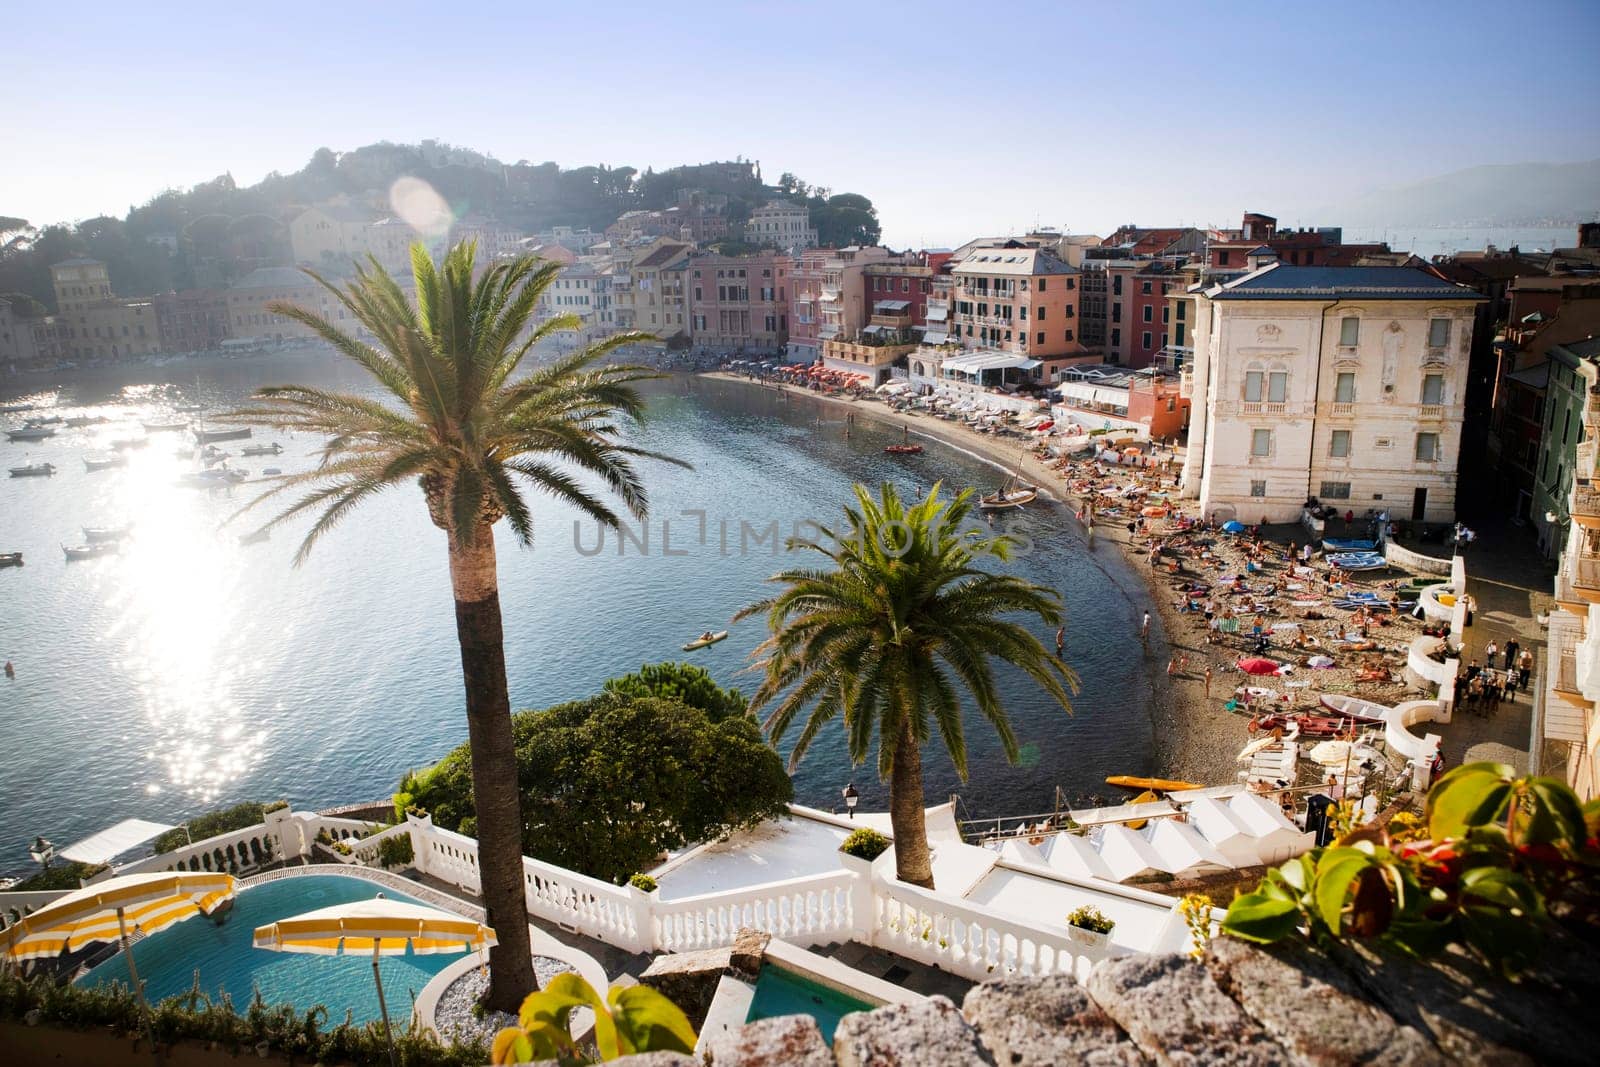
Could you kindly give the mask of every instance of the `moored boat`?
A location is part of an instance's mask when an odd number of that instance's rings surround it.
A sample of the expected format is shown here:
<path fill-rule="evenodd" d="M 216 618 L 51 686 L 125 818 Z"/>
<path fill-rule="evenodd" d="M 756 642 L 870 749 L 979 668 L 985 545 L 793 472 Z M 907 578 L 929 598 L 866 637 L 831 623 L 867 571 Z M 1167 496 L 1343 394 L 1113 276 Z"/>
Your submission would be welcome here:
<path fill-rule="evenodd" d="M 1372 724 L 1384 723 L 1386 712 L 1392 710 L 1387 705 L 1346 694 L 1327 693 L 1320 697 L 1321 705 L 1342 717 L 1358 722 Z"/>
<path fill-rule="evenodd" d="M 80 428 L 85 426 L 102 424 L 110 420 L 103 416 L 76 416 L 65 419 L 63 424 L 67 427 L 72 428 Z"/>
<path fill-rule="evenodd" d="M 254 445 L 249 445 L 242 448 L 242 455 L 247 456 L 278 455 L 283 451 L 281 444 L 273 442 L 268 444 Z"/>
<path fill-rule="evenodd" d="M 23 428 L 5 431 L 9 442 L 37 442 L 55 436 L 57 432 L 54 428 L 48 427 L 28 426 Z"/>
<path fill-rule="evenodd" d="M 23 566 L 23 553 L 19 551 L 16 552 L 0 553 L 0 568 L 19 566 Z"/>
<path fill-rule="evenodd" d="M 114 527 L 82 527 L 86 541 L 91 544 L 114 542 L 120 541 L 131 533 L 133 523 L 125 523 L 120 526 Z"/>
<path fill-rule="evenodd" d="M 85 456 L 83 461 L 87 472 L 92 472 L 126 466 L 128 462 L 127 456 L 122 454 L 103 456 Z"/>
<path fill-rule="evenodd" d="M 143 422 L 142 426 L 148 433 L 171 432 L 180 432 L 188 429 L 188 423 L 183 421 L 176 422 Z"/>
<path fill-rule="evenodd" d="M 906 455 L 921 454 L 924 450 L 924 446 L 920 444 L 899 444 L 886 446 L 883 452 L 893 455 Z"/>
<path fill-rule="evenodd" d="M 140 449 L 146 447 L 149 442 L 148 438 L 132 438 L 128 439 L 120 439 L 112 441 L 112 448 L 119 452 L 136 449 Z"/>
<path fill-rule="evenodd" d="M 252 429 L 248 427 L 236 428 L 206 430 L 202 428 L 194 428 L 193 433 L 197 444 L 205 444 L 215 442 L 246 439 L 251 437 Z"/>
<path fill-rule="evenodd" d="M 683 645 L 682 650 L 686 652 L 696 650 L 720 642 L 729 636 L 729 630 L 714 632 L 707 631 L 694 640 Z"/>
<path fill-rule="evenodd" d="M 1203 788 L 1201 784 L 1184 781 L 1139 776 L 1113 775 L 1104 779 L 1107 784 L 1126 789 L 1142 791 L 1169 792 Z"/>
<path fill-rule="evenodd" d="M 1019 484 L 1014 484 L 1009 480 L 999 491 L 979 497 L 978 506 L 980 510 L 989 511 L 1019 508 L 1037 499 L 1037 491 L 1035 487 Z"/>
<path fill-rule="evenodd" d="M 226 487 L 245 481 L 247 477 L 246 472 L 228 468 L 224 466 L 198 472 L 183 474 L 179 479 L 180 485 L 196 488 L 213 488 Z"/>
<path fill-rule="evenodd" d="M 66 561 L 76 561 L 96 558 L 118 552 L 121 548 L 117 541 L 88 544 L 74 547 L 62 546 Z"/>
<path fill-rule="evenodd" d="M 25 427 L 36 428 L 63 424 L 63 417 L 59 415 L 52 415 L 25 419 Z"/>
<path fill-rule="evenodd" d="M 18 467 L 9 468 L 10 476 L 14 478 L 23 477 L 50 477 L 56 472 L 56 468 L 50 463 L 41 463 Z"/>

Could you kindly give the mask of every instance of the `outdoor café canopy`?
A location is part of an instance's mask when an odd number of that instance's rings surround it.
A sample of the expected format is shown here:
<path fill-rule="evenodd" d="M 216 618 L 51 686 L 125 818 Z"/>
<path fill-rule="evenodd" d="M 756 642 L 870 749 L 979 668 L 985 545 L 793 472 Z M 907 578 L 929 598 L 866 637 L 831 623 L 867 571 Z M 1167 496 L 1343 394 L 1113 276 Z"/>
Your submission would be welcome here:
<path fill-rule="evenodd" d="M 114 941 L 136 929 L 150 935 L 197 913 L 209 914 L 236 895 L 239 883 L 229 874 L 206 872 L 163 872 L 114 878 L 77 890 L 35 911 L 0 933 L 0 951 L 16 960 L 54 958 L 66 950 L 76 951 L 93 942 Z"/>

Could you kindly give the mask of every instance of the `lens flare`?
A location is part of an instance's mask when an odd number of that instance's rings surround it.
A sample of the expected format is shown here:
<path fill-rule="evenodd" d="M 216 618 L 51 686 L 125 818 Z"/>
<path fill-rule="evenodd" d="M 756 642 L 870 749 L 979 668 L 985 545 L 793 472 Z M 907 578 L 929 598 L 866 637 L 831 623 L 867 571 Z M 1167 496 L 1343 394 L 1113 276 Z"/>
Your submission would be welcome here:
<path fill-rule="evenodd" d="M 445 200 L 427 181 L 411 176 L 402 176 L 392 184 L 389 195 L 391 207 L 398 216 L 425 238 L 441 238 L 448 234 L 454 219 L 453 213 Z"/>

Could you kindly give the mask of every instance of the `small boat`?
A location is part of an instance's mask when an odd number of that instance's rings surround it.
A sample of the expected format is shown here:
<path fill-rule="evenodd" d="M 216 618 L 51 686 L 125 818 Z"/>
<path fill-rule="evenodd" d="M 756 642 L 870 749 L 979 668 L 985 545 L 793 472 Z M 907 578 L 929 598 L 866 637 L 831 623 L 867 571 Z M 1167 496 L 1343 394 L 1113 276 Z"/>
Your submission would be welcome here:
<path fill-rule="evenodd" d="M 25 421 L 25 426 L 31 428 L 36 428 L 48 426 L 59 425 L 63 424 L 63 417 L 58 415 L 30 418 Z"/>
<path fill-rule="evenodd" d="M 178 421 L 180 422 L 143 422 L 142 426 L 149 433 L 174 432 L 182 432 L 188 428 L 188 422 Z"/>
<path fill-rule="evenodd" d="M 74 547 L 62 546 L 66 561 L 76 561 L 96 558 L 118 552 L 120 548 L 119 543 L 113 541 L 90 544 Z"/>
<path fill-rule="evenodd" d="M 246 439 L 251 437 L 253 430 L 248 427 L 238 428 L 207 430 L 200 428 L 192 430 L 197 444 L 205 444 L 215 442 Z"/>
<path fill-rule="evenodd" d="M 241 451 L 242 455 L 249 456 L 278 455 L 283 451 L 283 447 L 276 441 L 269 444 L 244 446 Z"/>
<path fill-rule="evenodd" d="M 883 452 L 893 455 L 908 455 L 921 454 L 924 450 L 924 446 L 920 444 L 899 444 L 886 446 Z"/>
<path fill-rule="evenodd" d="M 132 523 L 126 523 L 118 527 L 82 527 L 87 543 L 94 544 L 116 542 L 128 536 L 132 529 Z"/>
<path fill-rule="evenodd" d="M 19 552 L 0 553 L 0 568 L 13 567 L 19 567 L 23 565 L 23 552 Z"/>
<path fill-rule="evenodd" d="M 281 468 L 273 467 L 263 468 L 261 473 L 265 476 L 279 476 L 283 473 Z"/>
<path fill-rule="evenodd" d="M 1201 784 L 1184 781 L 1135 776 L 1113 775 L 1104 779 L 1107 784 L 1121 788 L 1140 791 L 1169 792 L 1203 788 Z"/>
<path fill-rule="evenodd" d="M 28 426 L 21 429 L 5 431 L 9 442 L 37 442 L 55 436 L 58 431 L 49 427 Z"/>
<path fill-rule="evenodd" d="M 1391 710 L 1389 706 L 1346 694 L 1323 694 L 1320 698 L 1321 705 L 1344 718 L 1367 724 L 1382 724 L 1385 720 L 1384 715 Z"/>
<path fill-rule="evenodd" d="M 697 650 L 719 642 L 729 637 L 729 630 L 714 632 L 707 631 L 694 640 L 681 646 L 684 652 Z"/>
<path fill-rule="evenodd" d="M 92 457 L 84 456 L 85 471 L 94 472 L 127 465 L 128 460 L 126 455 L 118 454 L 108 456 Z"/>
<path fill-rule="evenodd" d="M 149 442 L 148 438 L 115 439 L 110 447 L 119 452 L 136 449 L 141 449 L 147 446 Z"/>
<path fill-rule="evenodd" d="M 14 478 L 23 477 L 50 477 L 56 472 L 56 468 L 50 463 L 43 463 L 17 467 L 9 468 L 10 476 Z"/>
<path fill-rule="evenodd" d="M 70 428 L 79 428 L 91 425 L 102 424 L 110 420 L 103 416 L 77 416 L 65 418 L 63 425 Z"/>
<path fill-rule="evenodd" d="M 230 486 L 245 481 L 247 477 L 246 472 L 222 467 L 181 475 L 179 481 L 180 485 L 196 488 L 217 488 Z"/>
<path fill-rule="evenodd" d="M 1019 508 L 1037 499 L 1037 487 L 1023 483 L 1012 476 L 994 493 L 979 497 L 978 508 L 983 511 L 989 511 Z"/>

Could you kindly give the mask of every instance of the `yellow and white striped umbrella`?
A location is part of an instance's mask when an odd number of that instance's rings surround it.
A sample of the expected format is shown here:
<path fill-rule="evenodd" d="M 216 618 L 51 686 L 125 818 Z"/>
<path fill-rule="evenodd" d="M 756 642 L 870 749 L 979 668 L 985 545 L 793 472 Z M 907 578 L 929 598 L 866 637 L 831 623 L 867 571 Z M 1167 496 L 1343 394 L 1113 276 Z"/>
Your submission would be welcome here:
<path fill-rule="evenodd" d="M 117 877 L 77 890 L 36 911 L 0 933 L 0 953 L 17 961 L 57 957 L 65 950 L 76 951 L 93 942 L 114 941 L 139 929 L 149 936 L 187 917 L 202 913 L 209 914 L 237 894 L 238 881 L 228 874 L 204 872 L 164 872 Z"/>
<path fill-rule="evenodd" d="M 478 922 L 431 907 L 379 898 L 330 906 L 255 928 L 253 942 L 256 948 L 276 951 L 325 955 L 352 954 L 404 955 L 408 947 L 416 954 L 456 953 L 490 947 L 497 943 L 494 931 Z"/>

